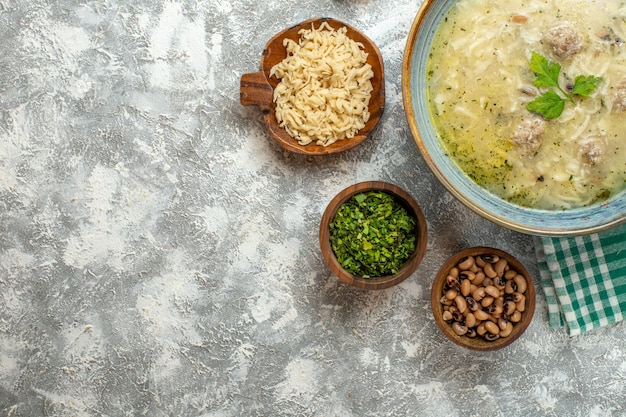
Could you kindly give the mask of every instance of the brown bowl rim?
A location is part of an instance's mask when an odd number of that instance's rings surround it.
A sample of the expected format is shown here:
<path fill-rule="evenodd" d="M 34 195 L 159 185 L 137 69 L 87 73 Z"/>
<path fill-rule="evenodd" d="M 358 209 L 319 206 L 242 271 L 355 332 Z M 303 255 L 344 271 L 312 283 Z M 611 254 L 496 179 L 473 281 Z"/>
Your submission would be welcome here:
<path fill-rule="evenodd" d="M 359 289 L 380 290 L 393 286 L 407 279 L 417 268 L 421 262 L 426 251 L 428 230 L 426 219 L 417 201 L 407 192 L 395 184 L 381 181 L 365 181 L 350 186 L 338 193 L 329 203 L 324 212 L 320 223 L 319 238 L 320 247 L 324 260 L 332 272 L 342 281 Z M 405 263 L 398 273 L 381 277 L 365 278 L 349 273 L 342 268 L 334 254 L 330 242 L 330 231 L 329 226 L 339 207 L 357 193 L 371 191 L 374 190 L 383 191 L 396 197 L 404 206 L 412 211 L 416 219 L 417 223 L 415 232 L 417 240 L 415 251 Z"/>
<path fill-rule="evenodd" d="M 431 292 L 431 303 L 433 316 L 438 326 L 442 332 L 449 340 L 462 347 L 477 351 L 495 351 L 510 345 L 524 333 L 530 324 L 534 315 L 536 300 L 536 293 L 532 278 L 525 266 L 514 256 L 503 250 L 487 246 L 478 246 L 465 249 L 449 257 L 440 268 L 433 282 Z M 491 253 L 506 258 L 510 265 L 519 273 L 523 275 L 527 282 L 526 299 L 526 307 L 522 315 L 522 320 L 515 325 L 512 334 L 505 338 L 500 338 L 492 342 L 487 341 L 479 337 L 471 338 L 456 335 L 449 324 L 442 319 L 443 307 L 440 302 L 443 292 L 444 281 L 452 267 L 456 265 L 463 257 L 481 255 L 479 254 Z"/>
<path fill-rule="evenodd" d="M 242 78 L 241 95 L 245 95 L 245 88 L 243 80 L 246 75 L 255 75 L 271 90 L 271 94 L 263 98 L 264 103 L 257 103 L 262 109 L 264 114 L 263 118 L 267 129 L 271 137 L 285 149 L 295 153 L 309 155 L 325 155 L 345 151 L 353 148 L 365 141 L 378 125 L 385 108 L 385 85 L 384 64 L 381 52 L 375 43 L 361 31 L 337 19 L 325 17 L 316 17 L 301 22 L 279 32 L 272 37 L 265 45 L 261 59 L 260 70 L 259 74 L 245 74 Z M 282 43 L 286 37 L 297 41 L 299 38 L 298 31 L 302 29 L 309 29 L 313 25 L 318 28 L 323 22 L 327 22 L 334 30 L 345 26 L 347 30 L 347 35 L 352 39 L 363 44 L 365 50 L 368 54 L 367 62 L 372 66 L 374 73 L 372 80 L 373 89 L 369 106 L 370 117 L 363 128 L 352 138 L 339 141 L 327 146 L 318 145 L 314 142 L 307 145 L 301 145 L 282 128 L 278 123 L 275 116 L 275 104 L 272 98 L 274 89 L 279 81 L 274 77 L 268 76 L 271 68 L 286 57 L 287 53 Z"/>

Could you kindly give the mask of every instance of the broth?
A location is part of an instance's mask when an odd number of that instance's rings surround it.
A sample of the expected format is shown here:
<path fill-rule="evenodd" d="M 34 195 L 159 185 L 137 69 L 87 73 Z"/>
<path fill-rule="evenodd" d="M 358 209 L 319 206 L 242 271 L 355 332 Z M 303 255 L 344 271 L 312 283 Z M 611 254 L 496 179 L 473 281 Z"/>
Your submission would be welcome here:
<path fill-rule="evenodd" d="M 427 66 L 428 73 L 427 92 L 430 114 L 438 136 L 447 153 L 470 178 L 493 193 L 513 203 L 534 208 L 557 210 L 586 206 L 608 199 L 625 189 L 626 175 L 626 2 L 614 0 L 593 1 L 587 0 L 512 0 L 505 2 L 486 0 L 458 0 L 450 10 L 435 35 Z M 602 77 L 602 81 L 589 97 L 575 97 L 573 102 L 566 102 L 563 114 L 548 120 L 526 109 L 527 104 L 548 89 L 533 86 L 535 75 L 528 65 L 533 51 L 561 65 L 559 82 L 565 91 L 578 75 Z M 579 48 L 568 56 L 552 44 L 546 35 L 555 26 L 571 28 L 579 39 Z"/>

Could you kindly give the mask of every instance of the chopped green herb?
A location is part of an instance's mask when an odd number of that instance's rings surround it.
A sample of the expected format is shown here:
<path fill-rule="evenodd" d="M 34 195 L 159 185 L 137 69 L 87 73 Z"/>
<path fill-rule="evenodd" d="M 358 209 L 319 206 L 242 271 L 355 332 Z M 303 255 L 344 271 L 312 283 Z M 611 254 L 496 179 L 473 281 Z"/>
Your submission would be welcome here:
<path fill-rule="evenodd" d="M 345 270 L 353 274 L 366 278 L 383 276 L 397 273 L 406 261 L 415 250 L 415 235 L 416 219 L 392 196 L 384 192 L 376 191 L 369 191 L 356 195 L 340 206 L 330 225 L 330 240 L 332 249 L 338 261 Z"/>
<path fill-rule="evenodd" d="M 597 194 L 595 198 L 592 203 L 593 204 L 604 201 L 608 200 L 611 194 L 609 190 L 607 189 L 601 189 Z"/>
<path fill-rule="evenodd" d="M 548 90 L 527 105 L 527 110 L 540 114 L 546 119 L 553 119 L 559 117 L 562 113 L 567 101 L 574 103 L 574 96 L 588 97 L 597 87 L 603 79 L 592 75 L 588 76 L 579 75 L 575 79 L 574 84 L 570 94 L 560 87 L 559 80 L 561 68 L 560 64 L 551 62 L 543 56 L 533 51 L 530 63 L 530 69 L 535 73 L 536 77 L 533 84 L 538 87 L 554 87 L 563 95 L 560 95 L 552 89 Z"/>

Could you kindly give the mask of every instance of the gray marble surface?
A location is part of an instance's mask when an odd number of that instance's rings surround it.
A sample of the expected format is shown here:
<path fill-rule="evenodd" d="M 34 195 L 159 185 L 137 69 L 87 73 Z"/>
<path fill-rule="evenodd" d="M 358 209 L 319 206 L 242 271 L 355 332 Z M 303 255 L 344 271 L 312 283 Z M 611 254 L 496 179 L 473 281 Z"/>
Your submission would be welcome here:
<path fill-rule="evenodd" d="M 421 1 L 319 0 L 258 2 L 249 0 L 95 1 L 0 0 L 0 377 L 0 415 L 4 417 L 65 416 L 199 416 L 618 416 L 625 415 L 626 335 L 621 323 L 574 338 L 548 327 L 546 307 L 537 274 L 531 237 L 490 224 L 457 202 L 439 184 L 421 160 L 407 126 L 402 105 L 401 66 L 406 37 Z M 387 106 L 377 133 L 356 149 L 335 156 L 305 157 L 285 152 L 267 136 L 259 109 L 239 105 L 240 75 L 258 70 L 263 45 L 278 30 L 315 16 L 335 17 L 364 31 L 383 51 L 386 73 Z M 417 272 L 399 286 L 369 293 L 342 284 L 324 264 L 317 243 L 318 222 L 329 200 L 344 187 L 363 180 L 384 180 L 403 186 L 422 206 L 429 224 L 428 251 Z M 538 289 L 536 315 L 526 334 L 510 347 L 495 353 L 472 353 L 453 345 L 438 332 L 429 307 L 430 286 L 438 267 L 456 250 L 475 245 L 493 245 L 517 255 L 534 275 Z"/>

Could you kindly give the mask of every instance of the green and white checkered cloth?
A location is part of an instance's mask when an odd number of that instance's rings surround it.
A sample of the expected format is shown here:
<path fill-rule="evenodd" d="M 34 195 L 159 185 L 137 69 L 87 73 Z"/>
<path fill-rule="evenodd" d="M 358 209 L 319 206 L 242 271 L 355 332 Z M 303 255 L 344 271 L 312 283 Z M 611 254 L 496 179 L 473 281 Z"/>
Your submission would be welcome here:
<path fill-rule="evenodd" d="M 547 301 L 550 327 L 556 328 L 566 326 L 569 335 L 573 336 L 603 326 L 621 321 L 626 317 L 626 224 L 619 227 L 596 234 L 569 238 L 535 237 L 535 245 L 541 281 Z"/>

